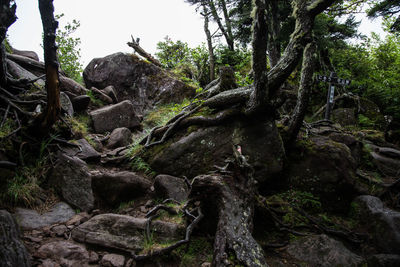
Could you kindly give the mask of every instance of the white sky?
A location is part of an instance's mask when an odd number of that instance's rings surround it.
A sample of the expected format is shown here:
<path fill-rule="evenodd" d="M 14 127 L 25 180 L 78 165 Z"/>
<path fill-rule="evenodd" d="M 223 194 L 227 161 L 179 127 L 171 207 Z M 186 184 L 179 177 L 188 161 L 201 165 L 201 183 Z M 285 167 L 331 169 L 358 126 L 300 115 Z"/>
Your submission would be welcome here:
<path fill-rule="evenodd" d="M 54 0 L 55 14 L 65 13 L 65 15 L 60 22 L 60 28 L 74 19 L 80 20 L 81 25 L 74 36 L 81 37 L 81 54 L 84 67 L 95 57 L 102 57 L 117 52 L 132 52 L 131 48 L 125 44 L 131 40 L 131 33 L 135 38 L 140 37 L 140 45 L 147 51 L 154 54 L 157 42 L 162 41 L 167 35 L 175 41 L 180 40 L 187 42 L 192 48 L 207 40 L 203 31 L 203 21 L 200 15 L 195 13 L 195 7 L 188 4 L 181 0 Z M 12 46 L 20 50 L 32 50 L 37 52 L 40 58 L 43 58 L 43 52 L 40 46 L 42 33 L 42 27 L 37 0 L 16 0 L 18 20 L 9 28 L 8 34 Z M 381 33 L 379 20 L 371 21 L 364 19 L 360 29 L 365 35 L 373 31 Z"/>

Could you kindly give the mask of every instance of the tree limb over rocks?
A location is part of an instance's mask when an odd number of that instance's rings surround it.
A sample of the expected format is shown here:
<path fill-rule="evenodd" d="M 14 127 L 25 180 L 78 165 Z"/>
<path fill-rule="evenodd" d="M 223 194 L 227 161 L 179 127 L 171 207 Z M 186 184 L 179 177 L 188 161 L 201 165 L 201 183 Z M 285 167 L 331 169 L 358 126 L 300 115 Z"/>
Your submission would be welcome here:
<path fill-rule="evenodd" d="M 145 51 L 139 44 L 139 39 L 135 40 L 133 36 L 131 36 L 132 40 L 132 42 L 128 42 L 127 45 L 134 49 L 139 55 L 145 58 L 155 65 L 159 67 L 162 67 L 162 64 L 150 54 Z"/>

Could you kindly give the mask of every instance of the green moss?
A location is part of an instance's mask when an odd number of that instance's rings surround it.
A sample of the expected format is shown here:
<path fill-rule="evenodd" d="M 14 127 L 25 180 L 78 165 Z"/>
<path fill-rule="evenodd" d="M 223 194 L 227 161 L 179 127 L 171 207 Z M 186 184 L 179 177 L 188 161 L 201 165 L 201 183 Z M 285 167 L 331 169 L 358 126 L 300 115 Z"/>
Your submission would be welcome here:
<path fill-rule="evenodd" d="M 103 107 L 105 105 L 103 101 L 99 99 L 94 95 L 93 91 L 88 90 L 86 93 L 90 98 L 91 103 L 95 106 L 98 107 Z"/>
<path fill-rule="evenodd" d="M 192 237 L 191 241 L 187 247 L 181 247 L 177 249 L 175 253 L 180 257 L 181 261 L 180 267 L 194 267 L 199 266 L 199 262 L 205 262 L 203 261 L 212 262 L 213 248 L 212 242 L 207 239 L 203 237 Z"/>
<path fill-rule="evenodd" d="M 73 136 L 78 139 L 81 138 L 85 137 L 88 133 L 89 132 L 90 118 L 88 115 L 77 115 L 79 116 L 69 117 L 66 119 L 69 124 L 72 131 Z M 90 141 L 87 139 L 89 143 L 94 141 Z"/>
<path fill-rule="evenodd" d="M 124 202 L 120 203 L 119 207 L 117 208 L 117 212 L 120 212 L 131 207 L 133 207 L 134 203 L 134 200 L 132 200 L 128 202 Z"/>
<path fill-rule="evenodd" d="M 134 157 L 131 162 L 131 167 L 133 171 L 135 171 L 143 173 L 147 175 L 153 176 L 155 174 L 154 172 L 146 161 L 141 157 Z"/>

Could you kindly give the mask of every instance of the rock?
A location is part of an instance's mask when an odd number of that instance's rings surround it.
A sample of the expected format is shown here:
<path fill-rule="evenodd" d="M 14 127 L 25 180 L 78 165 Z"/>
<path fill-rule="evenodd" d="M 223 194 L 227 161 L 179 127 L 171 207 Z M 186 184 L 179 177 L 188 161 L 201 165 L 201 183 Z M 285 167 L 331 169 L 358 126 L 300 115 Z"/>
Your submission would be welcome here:
<path fill-rule="evenodd" d="M 58 225 L 51 228 L 52 233 L 53 231 L 56 235 L 56 236 L 60 237 L 64 236 L 64 235 L 68 230 L 68 228 L 64 225 Z"/>
<path fill-rule="evenodd" d="M 107 254 L 105 255 L 104 255 L 100 262 L 100 266 L 109 267 L 124 267 L 125 257 L 121 255 L 115 254 Z"/>
<path fill-rule="evenodd" d="M 6 57 L 19 65 L 23 68 L 34 74 L 36 77 L 43 75 L 45 72 L 45 66 L 44 62 L 39 62 L 37 61 L 27 57 L 14 54 L 10 54 L 6 53 Z"/>
<path fill-rule="evenodd" d="M 73 216 L 66 224 L 67 226 L 74 225 L 78 225 L 82 223 L 87 221 L 91 216 L 86 212 L 82 212 Z"/>
<path fill-rule="evenodd" d="M 69 146 L 63 148 L 64 151 L 68 156 L 73 157 L 75 156 L 82 160 L 89 162 L 99 162 L 101 158 L 101 154 L 94 149 L 88 142 L 86 139 L 83 138 L 76 141 L 73 141 L 73 143 L 79 145 L 80 149 L 76 147 Z"/>
<path fill-rule="evenodd" d="M 29 58 L 30 58 L 36 61 L 39 61 L 39 58 L 36 52 L 32 51 L 19 50 L 14 48 L 12 48 L 12 54 L 13 54 L 26 57 Z"/>
<path fill-rule="evenodd" d="M 353 108 L 339 108 L 332 111 L 332 120 L 338 123 L 343 126 L 349 126 L 353 125 L 353 126 L 357 125 L 357 120 L 355 114 L 355 109 Z"/>
<path fill-rule="evenodd" d="M 400 212 L 395 211 L 385 207 L 381 200 L 379 198 L 372 196 L 364 195 L 356 198 L 352 205 L 353 208 L 358 219 L 361 224 L 365 224 L 369 229 L 368 233 L 371 233 L 375 242 L 382 252 L 390 254 L 400 254 Z"/>
<path fill-rule="evenodd" d="M 84 70 L 83 77 L 87 88 L 95 87 L 100 89 L 111 85 L 114 86 L 118 100 L 130 100 L 134 105 L 136 114 L 143 115 L 144 111 L 152 107 L 157 103 L 172 103 L 170 102 L 180 103 L 183 99 L 195 96 L 195 88 L 191 87 L 180 81 L 173 78 L 167 72 L 156 66 L 139 59 L 138 56 L 120 53 L 116 53 L 105 57 L 93 59 Z"/>
<path fill-rule="evenodd" d="M 81 95 L 73 98 L 71 100 L 73 107 L 76 112 L 81 112 L 86 111 L 89 105 L 91 100 L 89 96 L 85 95 Z"/>
<path fill-rule="evenodd" d="M 35 257 L 43 259 L 49 259 L 53 260 L 58 263 L 62 266 L 83 266 L 88 264 L 89 260 L 89 254 L 85 247 L 81 245 L 68 241 L 55 241 L 44 244 L 40 247 L 35 254 Z"/>
<path fill-rule="evenodd" d="M 391 158 L 383 155 L 378 152 L 372 152 L 370 153 L 373 159 L 373 162 L 378 168 L 382 173 L 388 176 L 396 176 L 400 174 L 400 160 Z"/>
<path fill-rule="evenodd" d="M 72 218 L 75 214 L 74 210 L 67 204 L 63 202 L 58 202 L 60 203 L 55 204 L 50 211 L 40 215 L 37 211 L 28 209 L 17 208 L 14 215 L 20 227 L 25 230 L 41 228 L 45 226 L 49 226 L 53 224 L 66 222 Z"/>
<path fill-rule="evenodd" d="M 356 160 L 357 164 L 361 163 L 363 151 L 363 143 L 358 140 L 352 135 L 344 133 L 333 133 L 329 135 L 330 139 L 336 142 L 341 143 L 345 145 L 350 149 L 352 157 Z"/>
<path fill-rule="evenodd" d="M 48 259 L 44 259 L 46 260 L 43 260 L 41 264 L 37 267 L 61 267 L 61 265 L 52 260 Z"/>
<path fill-rule="evenodd" d="M 118 103 L 119 102 L 118 99 L 116 91 L 114 87 L 114 86 L 110 85 L 112 86 L 108 86 L 102 89 L 101 90 L 101 91 L 112 99 L 114 103 Z"/>
<path fill-rule="evenodd" d="M 117 128 L 123 127 L 130 128 L 136 128 L 140 126 L 140 122 L 135 113 L 133 105 L 130 101 L 126 100 L 117 104 L 104 107 L 91 112 L 90 115 L 92 119 L 95 132 L 98 133 L 103 133 L 107 131 L 111 131 Z"/>
<path fill-rule="evenodd" d="M 151 186 L 151 182 L 144 178 L 134 173 L 126 171 L 121 172 L 114 172 L 92 173 L 92 184 L 93 190 L 97 196 L 99 196 L 101 200 L 111 205 L 115 205 L 121 202 L 125 202 L 146 194 L 149 190 Z"/>
<path fill-rule="evenodd" d="M 85 88 L 81 85 L 73 80 L 73 79 L 61 75 L 59 76 L 60 84 L 60 90 L 63 91 L 67 91 L 72 93 L 76 95 L 85 95 L 87 90 L 86 88 Z"/>
<path fill-rule="evenodd" d="M 7 70 L 15 79 L 19 79 L 24 78 L 24 79 L 33 80 L 38 78 L 38 77 L 29 71 L 22 67 L 18 64 L 11 60 L 7 59 Z M 45 83 L 43 79 L 40 79 L 35 82 L 35 83 L 40 86 L 44 87 L 45 85 Z"/>
<path fill-rule="evenodd" d="M 379 267 L 396 267 L 400 266 L 400 255 L 386 254 L 375 254 L 377 255 L 373 255 L 367 259 L 368 266 Z"/>
<path fill-rule="evenodd" d="M 129 145 L 132 141 L 132 135 L 131 131 L 127 128 L 123 127 L 122 128 L 118 128 L 113 130 L 107 142 L 107 148 L 113 149 L 114 148 L 121 147 Z"/>
<path fill-rule="evenodd" d="M 347 208 L 358 192 L 356 185 L 356 162 L 352 156 L 350 149 L 344 144 L 335 142 L 327 137 L 321 136 L 317 136 L 301 142 L 297 142 L 297 149 L 289 156 L 293 159 L 288 161 L 287 171 L 288 183 L 297 190 L 310 192 L 315 196 L 319 197 L 324 207 L 331 210 L 347 212 Z"/>
<path fill-rule="evenodd" d="M 74 113 L 74 110 L 73 105 L 69 97 L 63 92 L 61 92 L 60 95 L 60 102 L 62 110 L 70 117 L 72 117 Z"/>
<path fill-rule="evenodd" d="M 187 200 L 188 195 L 189 193 L 189 189 L 185 181 L 181 178 L 179 178 L 167 175 L 159 175 L 155 178 L 154 182 L 154 186 L 157 196 L 162 198 L 165 199 L 171 198 L 176 200 L 180 202 Z"/>
<path fill-rule="evenodd" d="M 322 266 L 326 267 L 333 266 L 331 267 L 342 266 L 356 266 L 361 265 L 364 261 L 364 259 L 348 250 L 342 243 L 323 234 L 321 235 L 309 236 L 296 240 L 289 245 L 287 251 L 291 256 L 307 264 L 307 266 Z"/>
<path fill-rule="evenodd" d="M 125 215 L 111 214 L 101 214 L 94 217 L 79 226 L 72 231 L 72 238 L 77 241 L 100 246 L 129 251 L 139 251 L 143 249 L 144 233 L 146 226 L 146 218 L 137 218 Z M 153 221 L 151 225 L 151 230 L 158 239 L 164 240 L 174 238 L 181 238 L 181 233 L 184 231 L 182 227 L 173 223 L 158 221 Z"/>
<path fill-rule="evenodd" d="M 60 153 L 58 155 L 58 159 L 49 177 L 49 181 L 65 200 L 70 204 L 84 211 L 91 211 L 94 207 L 94 199 L 91 184 L 91 179 L 86 162 L 76 157 L 70 157 L 64 154 Z"/>
<path fill-rule="evenodd" d="M 144 156 L 148 161 L 152 169 L 158 172 L 179 177 L 185 176 L 189 178 L 215 170 L 214 165 L 222 167 L 226 165 L 225 160 L 232 157 L 233 151 L 233 146 L 240 145 L 243 155 L 248 156 L 249 162 L 255 169 L 255 178 L 261 182 L 272 181 L 282 169 L 283 165 L 283 160 L 285 156 L 281 138 L 274 122 L 262 122 L 258 120 L 249 119 L 245 121 L 236 121 L 227 125 L 223 125 L 216 127 L 199 128 L 189 131 L 183 136 L 178 136 L 161 145 L 148 150 Z"/>
<path fill-rule="evenodd" d="M 112 98 L 110 97 L 105 93 L 94 87 L 93 87 L 89 90 L 91 90 L 96 98 L 101 100 L 103 103 L 108 104 L 114 104 L 114 102 Z"/>
<path fill-rule="evenodd" d="M 90 251 L 89 254 L 89 263 L 97 263 L 99 260 L 99 256 L 96 252 L 92 251 Z"/>
<path fill-rule="evenodd" d="M 20 239 L 20 234 L 18 226 L 11 214 L 4 210 L 0 210 L 0 265 L 5 267 L 8 266 L 12 266 L 27 267 L 31 266 L 28 253 L 23 243 Z"/>

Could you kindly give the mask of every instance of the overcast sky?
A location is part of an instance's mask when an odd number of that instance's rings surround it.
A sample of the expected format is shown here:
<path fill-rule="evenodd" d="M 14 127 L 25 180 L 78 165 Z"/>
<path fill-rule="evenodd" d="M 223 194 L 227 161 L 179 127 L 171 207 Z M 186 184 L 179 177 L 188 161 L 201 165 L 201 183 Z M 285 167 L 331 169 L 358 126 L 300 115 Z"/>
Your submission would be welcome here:
<path fill-rule="evenodd" d="M 81 54 L 84 67 L 95 57 L 102 57 L 117 52 L 133 52 L 126 44 L 132 38 L 129 36 L 140 37 L 140 45 L 147 51 L 154 54 L 157 42 L 162 41 L 167 34 L 173 41 L 180 40 L 188 43 L 192 48 L 206 41 L 203 29 L 203 21 L 200 15 L 195 13 L 195 7 L 188 4 L 181 0 L 59 0 L 54 0 L 55 14 L 66 14 L 59 23 L 61 27 L 75 19 L 81 21 L 81 27 L 76 31 L 76 36 L 81 38 Z M 42 29 L 37 0 L 16 0 L 18 20 L 11 26 L 8 32 L 10 41 L 13 47 L 22 50 L 32 50 L 37 52 L 42 59 L 43 52 L 40 46 Z M 364 18 L 361 30 L 366 34 L 372 30 L 379 31 L 379 21 L 372 22 Z"/>

